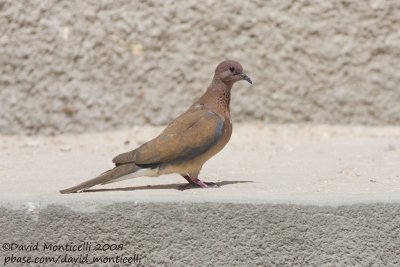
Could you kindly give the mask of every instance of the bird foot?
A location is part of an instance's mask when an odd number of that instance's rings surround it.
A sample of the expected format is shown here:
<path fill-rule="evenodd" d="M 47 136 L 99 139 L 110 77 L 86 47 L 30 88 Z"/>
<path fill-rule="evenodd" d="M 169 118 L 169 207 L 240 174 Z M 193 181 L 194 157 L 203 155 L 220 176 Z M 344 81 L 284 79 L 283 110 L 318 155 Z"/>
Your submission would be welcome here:
<path fill-rule="evenodd" d="M 210 182 L 205 182 L 198 180 L 200 181 L 195 181 L 198 183 L 192 182 L 186 184 L 180 185 L 178 187 L 179 190 L 183 191 L 188 189 L 199 188 L 219 188 L 219 187 L 216 183 Z"/>

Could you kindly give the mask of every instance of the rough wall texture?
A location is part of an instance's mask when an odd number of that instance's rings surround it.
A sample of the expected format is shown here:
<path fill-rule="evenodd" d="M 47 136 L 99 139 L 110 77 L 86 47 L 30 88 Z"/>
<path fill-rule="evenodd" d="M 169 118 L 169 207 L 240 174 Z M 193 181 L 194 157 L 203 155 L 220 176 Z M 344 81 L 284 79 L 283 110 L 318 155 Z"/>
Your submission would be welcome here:
<path fill-rule="evenodd" d="M 398 204 L 376 204 L 343 206 L 335 208 L 329 207 L 290 205 L 189 204 L 173 203 L 158 204 L 154 203 L 138 204 L 130 203 L 121 203 L 112 205 L 93 213 L 75 212 L 63 206 L 50 206 L 34 213 L 23 210 L 11 210 L 0 207 L 0 231 L 2 246 L 6 243 L 15 243 L 21 245 L 38 244 L 43 249 L 44 243 L 56 246 L 65 244 L 78 245 L 86 241 L 92 244 L 92 251 L 45 251 L 41 249 L 32 252 L 0 250 L 0 260 L 2 264 L 12 253 L 16 257 L 30 256 L 37 257 L 67 255 L 67 258 L 88 254 L 90 260 L 94 256 L 112 257 L 121 256 L 128 257 L 140 253 L 143 259 L 141 266 L 327 266 L 399 266 L 399 216 L 400 208 Z M 123 249 L 100 251 L 94 251 L 95 244 L 123 244 Z M 41 264 L 40 266 L 80 266 L 80 264 L 62 264 L 61 260 L 56 264 Z M 111 266 L 111 264 L 96 264 L 84 264 L 84 266 Z M 140 266 L 134 264 L 112 264 L 112 266 Z M 20 266 L 9 262 L 6 266 Z M 23 266 L 39 266 L 38 263 Z"/>
<path fill-rule="evenodd" d="M 232 110 L 235 121 L 254 120 L 278 122 L 352 123 L 369 124 L 400 124 L 400 0 L 353 1 L 203 1 L 201 5 L 196 1 L 113 1 L 109 0 L 59 1 L 38 1 L 2 0 L 0 7 L 0 133 L 41 133 L 45 134 L 110 129 L 148 123 L 162 125 L 187 108 L 191 101 L 201 94 L 210 81 L 215 66 L 223 59 L 232 58 L 240 61 L 254 81 L 252 88 L 242 82 L 233 91 Z"/>

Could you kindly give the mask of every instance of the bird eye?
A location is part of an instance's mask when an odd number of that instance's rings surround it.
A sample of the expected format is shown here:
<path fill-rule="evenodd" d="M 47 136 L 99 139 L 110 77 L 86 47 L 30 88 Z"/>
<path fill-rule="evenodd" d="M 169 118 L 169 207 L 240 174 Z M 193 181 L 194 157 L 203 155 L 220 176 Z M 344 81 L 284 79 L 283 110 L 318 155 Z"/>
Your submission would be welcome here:
<path fill-rule="evenodd" d="M 232 72 L 234 72 L 235 68 L 234 67 L 230 67 L 229 70 Z"/>

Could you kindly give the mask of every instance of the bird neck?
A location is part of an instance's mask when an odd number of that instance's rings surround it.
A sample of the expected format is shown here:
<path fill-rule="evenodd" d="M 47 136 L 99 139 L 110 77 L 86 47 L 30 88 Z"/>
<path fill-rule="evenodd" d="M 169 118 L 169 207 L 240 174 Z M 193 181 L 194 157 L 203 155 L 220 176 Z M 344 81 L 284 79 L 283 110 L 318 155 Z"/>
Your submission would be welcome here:
<path fill-rule="evenodd" d="M 200 98 L 199 102 L 214 111 L 224 116 L 230 116 L 230 107 L 229 109 L 230 101 L 230 92 L 233 84 L 226 84 L 218 79 L 214 79 L 210 85 L 204 95 Z"/>

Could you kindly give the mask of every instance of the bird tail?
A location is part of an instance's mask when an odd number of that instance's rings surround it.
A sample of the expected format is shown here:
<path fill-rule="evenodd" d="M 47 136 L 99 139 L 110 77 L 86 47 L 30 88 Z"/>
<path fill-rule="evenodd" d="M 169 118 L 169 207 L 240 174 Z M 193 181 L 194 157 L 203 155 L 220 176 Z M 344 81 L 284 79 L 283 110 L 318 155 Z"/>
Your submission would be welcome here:
<path fill-rule="evenodd" d="M 107 171 L 92 179 L 88 180 L 70 188 L 65 189 L 60 191 L 61 194 L 75 193 L 81 191 L 99 184 L 104 184 L 113 182 L 119 180 L 118 178 L 135 172 L 141 169 L 143 169 L 133 163 L 129 163 L 131 164 L 126 164 L 117 166 Z"/>

